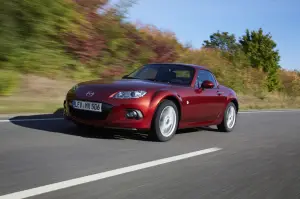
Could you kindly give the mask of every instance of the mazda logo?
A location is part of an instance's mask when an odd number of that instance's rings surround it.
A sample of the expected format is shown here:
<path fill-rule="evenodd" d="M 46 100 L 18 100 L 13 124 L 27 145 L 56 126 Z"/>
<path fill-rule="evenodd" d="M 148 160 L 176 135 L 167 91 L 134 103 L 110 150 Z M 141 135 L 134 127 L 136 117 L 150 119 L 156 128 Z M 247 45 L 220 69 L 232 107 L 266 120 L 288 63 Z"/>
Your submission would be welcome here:
<path fill-rule="evenodd" d="M 94 92 L 90 91 L 89 90 L 86 94 L 87 97 L 92 97 L 94 94 Z"/>

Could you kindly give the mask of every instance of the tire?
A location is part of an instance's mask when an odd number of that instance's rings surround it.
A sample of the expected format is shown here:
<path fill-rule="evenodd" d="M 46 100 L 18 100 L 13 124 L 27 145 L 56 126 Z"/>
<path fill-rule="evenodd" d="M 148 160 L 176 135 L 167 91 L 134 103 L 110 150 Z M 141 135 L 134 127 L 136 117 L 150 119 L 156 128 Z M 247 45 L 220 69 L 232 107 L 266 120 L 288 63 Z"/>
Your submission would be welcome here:
<path fill-rule="evenodd" d="M 223 122 L 218 125 L 217 126 L 218 130 L 222 132 L 231 132 L 234 128 L 236 124 L 237 112 L 237 111 L 236 107 L 234 103 L 230 102 L 227 106 L 224 112 L 224 116 L 222 121 Z M 228 121 L 231 120 L 231 122 Z M 234 112 L 231 112 L 232 111 Z M 231 115 L 232 114 L 234 115 Z"/>
<path fill-rule="evenodd" d="M 174 102 L 173 102 L 169 100 L 165 100 L 161 103 L 160 103 L 153 117 L 151 130 L 149 134 L 149 138 L 153 140 L 161 142 L 165 142 L 171 140 L 176 133 L 178 126 L 178 111 L 177 107 Z M 168 126 L 170 127 L 164 132 L 162 127 L 166 127 Z M 164 120 L 160 122 L 160 119 Z"/>

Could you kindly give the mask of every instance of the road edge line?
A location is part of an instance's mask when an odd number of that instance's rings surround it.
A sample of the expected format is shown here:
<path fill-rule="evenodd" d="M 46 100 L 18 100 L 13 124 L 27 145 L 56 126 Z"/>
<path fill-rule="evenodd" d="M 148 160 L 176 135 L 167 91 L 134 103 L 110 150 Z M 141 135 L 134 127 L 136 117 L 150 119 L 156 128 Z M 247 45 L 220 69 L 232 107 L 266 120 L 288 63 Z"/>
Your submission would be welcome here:
<path fill-rule="evenodd" d="M 24 119 L 0 119 L 0 123 L 3 122 L 3 123 L 6 122 L 20 122 L 35 121 L 51 121 L 58 120 L 62 120 L 65 118 L 61 117 L 57 117 L 55 118 L 40 118 Z"/>

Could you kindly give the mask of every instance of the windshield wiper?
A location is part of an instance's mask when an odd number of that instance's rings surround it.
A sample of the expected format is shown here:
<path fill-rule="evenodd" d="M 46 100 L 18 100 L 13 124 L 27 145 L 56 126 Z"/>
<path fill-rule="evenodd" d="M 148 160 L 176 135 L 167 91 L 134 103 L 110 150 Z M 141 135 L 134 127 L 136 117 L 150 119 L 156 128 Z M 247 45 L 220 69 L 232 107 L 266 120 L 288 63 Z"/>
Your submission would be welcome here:
<path fill-rule="evenodd" d="M 148 78 L 143 80 L 155 81 L 156 83 L 157 80 L 153 78 Z"/>
<path fill-rule="evenodd" d="M 123 77 L 123 79 L 140 79 L 135 77 L 130 77 L 126 76 L 128 77 Z"/>

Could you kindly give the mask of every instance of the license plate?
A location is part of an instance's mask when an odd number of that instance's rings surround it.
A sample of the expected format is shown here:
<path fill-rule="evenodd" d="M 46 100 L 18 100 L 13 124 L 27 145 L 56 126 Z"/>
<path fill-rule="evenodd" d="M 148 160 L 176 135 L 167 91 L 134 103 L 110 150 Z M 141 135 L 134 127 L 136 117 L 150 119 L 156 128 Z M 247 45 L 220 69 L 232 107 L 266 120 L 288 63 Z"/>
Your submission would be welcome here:
<path fill-rule="evenodd" d="M 100 103 L 91 102 L 81 101 L 74 100 L 72 103 L 73 108 L 83 110 L 93 111 L 98 112 L 102 112 L 102 104 Z"/>

